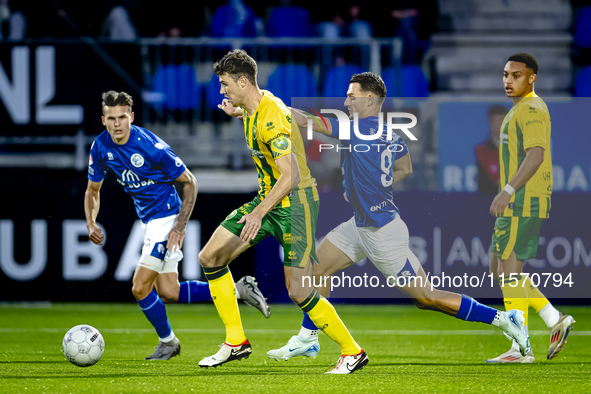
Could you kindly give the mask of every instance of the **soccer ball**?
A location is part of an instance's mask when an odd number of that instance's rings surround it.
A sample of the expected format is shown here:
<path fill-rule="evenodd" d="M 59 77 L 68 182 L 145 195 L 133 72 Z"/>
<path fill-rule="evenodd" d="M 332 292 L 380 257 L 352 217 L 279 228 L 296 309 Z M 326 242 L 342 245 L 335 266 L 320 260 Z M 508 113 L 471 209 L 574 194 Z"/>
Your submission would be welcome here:
<path fill-rule="evenodd" d="M 62 347 L 64 355 L 68 361 L 77 366 L 82 367 L 92 366 L 100 360 L 104 352 L 105 344 L 102 336 L 99 331 L 89 325 L 78 325 L 69 330 L 65 335 L 63 340 Z"/>

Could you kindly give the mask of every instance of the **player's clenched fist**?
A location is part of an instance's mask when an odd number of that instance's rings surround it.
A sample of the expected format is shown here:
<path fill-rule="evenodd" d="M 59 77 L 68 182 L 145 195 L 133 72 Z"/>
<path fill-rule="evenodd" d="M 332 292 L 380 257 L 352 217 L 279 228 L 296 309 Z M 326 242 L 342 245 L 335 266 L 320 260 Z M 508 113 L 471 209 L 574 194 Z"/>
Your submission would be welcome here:
<path fill-rule="evenodd" d="M 102 245 L 104 241 L 104 235 L 103 235 L 101 230 L 100 229 L 96 224 L 91 224 L 93 225 L 87 225 L 87 227 L 89 234 L 89 238 L 94 244 L 98 245 Z"/>

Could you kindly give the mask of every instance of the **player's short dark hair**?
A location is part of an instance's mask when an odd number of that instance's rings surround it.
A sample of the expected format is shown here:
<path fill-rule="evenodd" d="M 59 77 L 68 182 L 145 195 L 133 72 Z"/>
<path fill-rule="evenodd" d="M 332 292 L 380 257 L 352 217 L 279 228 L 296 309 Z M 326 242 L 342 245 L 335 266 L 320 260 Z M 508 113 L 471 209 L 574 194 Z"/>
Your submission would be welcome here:
<path fill-rule="evenodd" d="M 518 62 L 525 63 L 526 67 L 530 68 L 532 69 L 534 74 L 537 74 L 538 70 L 539 69 L 537 60 L 531 55 L 526 53 L 519 53 L 509 57 L 507 61 L 514 61 Z"/>
<path fill-rule="evenodd" d="M 359 83 L 362 91 L 370 92 L 375 94 L 381 98 L 381 102 L 385 99 L 387 91 L 385 84 L 381 77 L 377 74 L 372 72 L 365 72 L 358 74 L 354 74 L 350 79 L 349 83 Z"/>
<path fill-rule="evenodd" d="M 116 106 L 118 105 L 129 106 L 129 111 L 132 112 L 133 101 L 131 96 L 125 92 L 118 92 L 112 90 L 102 93 L 102 106 L 101 108 L 104 114 L 104 106 Z"/>
<path fill-rule="evenodd" d="M 236 82 L 241 76 L 245 76 L 253 86 L 257 86 L 256 80 L 257 72 L 257 65 L 254 59 L 248 55 L 246 51 L 238 49 L 229 52 L 220 60 L 214 64 L 214 72 L 218 77 L 226 73 L 229 74 Z"/>
<path fill-rule="evenodd" d="M 507 114 L 508 110 L 507 108 L 501 105 L 495 105 L 491 107 L 490 107 L 488 115 L 489 115 L 489 118 L 495 115 L 501 115 L 505 116 Z"/>

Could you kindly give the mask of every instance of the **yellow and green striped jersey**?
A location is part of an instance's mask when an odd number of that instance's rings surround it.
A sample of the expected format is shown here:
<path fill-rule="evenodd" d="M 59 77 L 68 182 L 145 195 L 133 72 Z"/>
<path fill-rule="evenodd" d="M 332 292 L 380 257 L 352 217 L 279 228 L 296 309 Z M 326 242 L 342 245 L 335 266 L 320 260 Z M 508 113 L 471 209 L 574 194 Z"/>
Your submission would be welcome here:
<path fill-rule="evenodd" d="M 516 190 L 502 216 L 506 216 L 548 218 L 551 205 L 550 199 L 552 191 L 552 164 L 550 148 L 551 122 L 548 108 L 541 98 L 533 92 L 525 97 L 509 111 L 504 120 L 501 127 L 499 152 L 500 164 L 500 175 L 499 192 L 514 177 L 526 156 L 526 150 L 533 147 L 541 147 L 545 150 L 543 162 L 533 176 L 520 188 Z"/>
<path fill-rule="evenodd" d="M 259 196 L 262 201 L 271 191 L 281 174 L 275 160 L 287 155 L 293 152 L 297 158 L 301 180 L 296 188 L 301 189 L 316 185 L 316 180 L 312 177 L 307 164 L 303 141 L 297 125 L 291 121 L 291 112 L 281 100 L 268 91 L 263 90 L 263 96 L 253 116 L 248 116 L 243 109 L 245 138 L 258 172 L 259 190 Z M 278 206 L 285 207 L 290 207 L 290 200 L 287 195 Z"/>

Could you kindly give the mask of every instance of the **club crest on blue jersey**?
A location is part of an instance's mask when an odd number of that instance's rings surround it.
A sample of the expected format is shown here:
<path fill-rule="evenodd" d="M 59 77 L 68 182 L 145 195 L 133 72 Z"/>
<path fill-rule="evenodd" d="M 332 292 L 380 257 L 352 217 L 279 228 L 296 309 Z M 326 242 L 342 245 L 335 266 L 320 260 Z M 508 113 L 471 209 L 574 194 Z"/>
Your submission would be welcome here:
<path fill-rule="evenodd" d="M 144 158 L 138 153 L 134 153 L 131 157 L 130 160 L 133 166 L 138 168 L 144 165 Z"/>

